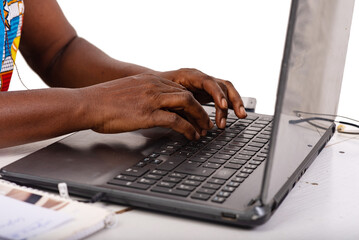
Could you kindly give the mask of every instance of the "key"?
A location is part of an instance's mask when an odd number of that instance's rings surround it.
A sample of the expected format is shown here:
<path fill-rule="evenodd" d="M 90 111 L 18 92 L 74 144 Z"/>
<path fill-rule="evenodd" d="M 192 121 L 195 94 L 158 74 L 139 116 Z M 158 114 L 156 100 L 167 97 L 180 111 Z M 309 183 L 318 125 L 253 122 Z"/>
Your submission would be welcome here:
<path fill-rule="evenodd" d="M 251 139 L 255 136 L 254 135 L 246 134 L 242 133 L 237 137 L 235 138 L 238 139 Z"/>
<path fill-rule="evenodd" d="M 182 184 L 186 185 L 197 186 L 198 186 L 202 183 L 197 181 L 191 180 L 186 180 L 182 182 Z"/>
<path fill-rule="evenodd" d="M 250 175 L 248 173 L 244 173 L 242 172 L 237 175 L 235 176 L 243 178 L 246 178 Z"/>
<path fill-rule="evenodd" d="M 180 178 L 182 179 L 186 177 L 186 175 L 185 174 L 177 173 L 172 173 L 168 175 L 169 177 Z"/>
<path fill-rule="evenodd" d="M 227 161 L 223 159 L 212 158 L 207 161 L 211 163 L 223 164 Z"/>
<path fill-rule="evenodd" d="M 230 196 L 230 193 L 228 192 L 221 191 L 216 195 L 219 197 L 225 197 L 226 198 Z"/>
<path fill-rule="evenodd" d="M 183 179 L 171 177 L 166 177 L 161 180 L 168 182 L 178 183 Z"/>
<path fill-rule="evenodd" d="M 265 125 L 269 124 L 269 121 L 263 120 L 260 120 L 256 121 L 256 124 L 261 124 Z"/>
<path fill-rule="evenodd" d="M 144 176 L 144 178 L 156 180 L 158 180 L 162 178 L 162 176 L 153 174 L 148 174 Z"/>
<path fill-rule="evenodd" d="M 218 184 L 223 185 L 226 181 L 222 179 L 214 178 L 209 179 L 207 182 L 210 183 Z"/>
<path fill-rule="evenodd" d="M 121 174 L 115 177 L 117 179 L 128 181 L 134 181 L 138 178 L 135 177 L 122 175 Z"/>
<path fill-rule="evenodd" d="M 252 119 L 248 118 L 244 119 L 238 119 L 238 122 L 243 123 L 251 123 L 254 121 Z"/>
<path fill-rule="evenodd" d="M 232 181 L 228 183 L 227 186 L 232 187 L 237 187 L 241 184 L 238 182 Z"/>
<path fill-rule="evenodd" d="M 202 167 L 207 168 L 217 169 L 221 167 L 221 164 L 208 162 L 204 164 L 203 163 Z"/>
<path fill-rule="evenodd" d="M 232 179 L 233 182 L 237 182 L 242 183 L 245 179 L 246 178 L 236 177 Z"/>
<path fill-rule="evenodd" d="M 173 183 L 161 181 L 161 182 L 158 183 L 157 186 L 169 188 L 173 188 L 176 184 L 177 183 Z"/>
<path fill-rule="evenodd" d="M 234 159 L 249 160 L 251 157 L 251 155 L 247 155 L 240 153 L 239 153 L 235 155 Z"/>
<path fill-rule="evenodd" d="M 214 144 L 210 144 L 208 147 L 212 149 L 220 150 L 223 146 L 224 145 Z"/>
<path fill-rule="evenodd" d="M 244 150 L 257 152 L 258 150 L 259 152 L 260 148 L 251 146 L 248 146 L 244 148 Z"/>
<path fill-rule="evenodd" d="M 234 159 L 229 161 L 231 162 L 230 163 L 243 165 L 248 161 L 246 160 L 238 159 Z"/>
<path fill-rule="evenodd" d="M 254 121 L 255 120 L 259 117 L 251 115 L 250 115 L 247 115 L 246 119 Z"/>
<path fill-rule="evenodd" d="M 244 129 L 243 134 L 255 135 L 259 132 L 255 131 L 245 130 Z"/>
<path fill-rule="evenodd" d="M 252 156 L 256 154 L 256 152 L 245 150 L 241 150 L 239 153 L 239 154 L 248 155 Z"/>
<path fill-rule="evenodd" d="M 236 170 L 223 168 L 224 169 L 222 169 L 218 171 L 211 177 L 216 178 L 227 180 L 236 172 Z"/>
<path fill-rule="evenodd" d="M 252 159 L 254 160 L 249 161 L 249 164 L 254 165 L 260 165 L 261 163 L 261 161 L 259 161 Z"/>
<path fill-rule="evenodd" d="M 206 183 L 201 187 L 203 188 L 207 188 L 217 190 L 222 186 L 218 184 Z"/>
<path fill-rule="evenodd" d="M 196 156 L 191 157 L 190 160 L 195 162 L 204 163 L 206 160 L 207 162 L 208 157 L 205 157 L 196 155 Z"/>
<path fill-rule="evenodd" d="M 220 197 L 216 196 L 212 199 L 212 202 L 221 203 L 223 203 L 226 199 L 224 197 Z"/>
<path fill-rule="evenodd" d="M 187 174 L 203 176 L 203 177 L 207 177 L 211 175 L 216 170 L 212 169 L 199 167 L 181 167 L 177 169 L 174 171 Z"/>
<path fill-rule="evenodd" d="M 225 168 L 236 169 L 237 170 L 241 168 L 243 166 L 239 164 L 229 163 L 228 163 L 223 167 Z"/>
<path fill-rule="evenodd" d="M 253 169 L 245 168 L 240 171 L 243 173 L 252 173 L 253 171 Z"/>
<path fill-rule="evenodd" d="M 217 154 L 213 157 L 216 158 L 218 158 L 227 160 L 231 158 L 233 156 L 226 154 Z"/>
<path fill-rule="evenodd" d="M 257 165 L 249 164 L 244 168 L 255 169 L 256 169 Z"/>
<path fill-rule="evenodd" d="M 191 180 L 203 182 L 206 178 L 204 177 L 192 175 L 188 177 L 188 180 Z"/>
<path fill-rule="evenodd" d="M 229 150 L 230 151 L 238 151 L 242 148 L 240 146 L 232 145 L 230 144 L 223 149 L 227 151 Z"/>
<path fill-rule="evenodd" d="M 216 190 L 207 188 L 199 188 L 201 189 L 197 190 L 197 193 L 202 193 L 212 195 L 216 192 Z"/>
<path fill-rule="evenodd" d="M 186 159 L 186 157 L 180 156 L 173 156 L 168 159 L 163 163 L 156 168 L 156 169 L 161 170 L 170 171 L 177 167 L 180 164 Z"/>
<path fill-rule="evenodd" d="M 230 186 L 227 186 L 223 187 L 222 191 L 228 192 L 232 192 L 236 189 L 235 188 Z"/>
<path fill-rule="evenodd" d="M 263 161 L 266 159 L 263 157 L 259 157 L 257 156 L 253 158 L 253 160 L 262 162 Z"/>
<path fill-rule="evenodd" d="M 247 130 L 252 131 L 258 132 L 262 130 L 262 128 L 252 127 L 248 127 Z"/>
<path fill-rule="evenodd" d="M 200 200 L 204 200 L 205 201 L 209 199 L 211 195 L 200 193 L 195 193 L 191 195 L 191 198 Z"/>
<path fill-rule="evenodd" d="M 262 143 L 256 142 L 251 142 L 247 145 L 254 147 L 260 148 L 264 146 L 266 144 Z"/>
<path fill-rule="evenodd" d="M 126 181 L 115 179 L 112 180 L 107 183 L 109 184 L 116 185 L 124 187 L 134 188 L 143 190 L 147 190 L 150 186 L 150 185 L 138 183 L 134 182 Z"/>
<path fill-rule="evenodd" d="M 167 188 L 155 186 L 156 187 L 154 187 L 150 190 L 153 192 L 163 193 L 166 194 L 179 196 L 183 197 L 187 197 L 190 193 L 189 191 L 183 191 L 183 190 Z"/>
<path fill-rule="evenodd" d="M 122 171 L 121 175 L 132 176 L 137 177 L 141 176 L 148 171 L 149 171 L 149 169 L 141 168 L 130 168 L 126 169 L 123 173 Z"/>
<path fill-rule="evenodd" d="M 138 184 L 139 183 L 145 184 L 152 185 L 156 183 L 156 180 L 144 178 L 142 178 L 138 180 Z"/>
<path fill-rule="evenodd" d="M 192 191 L 197 187 L 188 185 L 181 184 L 176 188 L 178 189 L 186 191 Z"/>
<path fill-rule="evenodd" d="M 149 173 L 152 174 L 163 176 L 167 174 L 167 171 L 155 170 L 153 170 Z"/>
<path fill-rule="evenodd" d="M 235 144 L 238 142 L 246 143 L 250 141 L 250 139 L 246 138 L 238 138 L 238 137 L 234 139 L 233 142 Z"/>
<path fill-rule="evenodd" d="M 219 154 L 230 155 L 234 155 L 238 152 L 233 150 L 228 150 L 224 149 L 220 151 Z"/>
<path fill-rule="evenodd" d="M 268 139 L 259 138 L 255 138 L 254 140 L 253 138 L 253 142 L 264 143 L 264 144 L 268 142 Z"/>
<path fill-rule="evenodd" d="M 145 162 L 142 161 L 138 162 L 135 166 L 135 167 L 139 167 L 140 168 L 145 166 L 147 164 Z"/>

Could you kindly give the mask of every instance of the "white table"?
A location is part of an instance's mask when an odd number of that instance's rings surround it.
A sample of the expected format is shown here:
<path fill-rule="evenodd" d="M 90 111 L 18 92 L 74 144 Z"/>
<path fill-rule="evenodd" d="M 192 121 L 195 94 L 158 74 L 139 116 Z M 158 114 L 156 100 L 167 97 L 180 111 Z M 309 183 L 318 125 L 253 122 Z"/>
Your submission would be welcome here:
<path fill-rule="evenodd" d="M 128 211 L 118 215 L 119 223 L 115 228 L 103 230 L 88 238 L 91 239 L 225 239 L 359 239 L 359 203 L 359 137 L 349 135 L 335 134 L 333 138 L 283 202 L 282 204 L 266 224 L 251 230 L 238 228 L 175 216 L 136 209 Z M 49 140 L 41 142 L 0 150 L 0 167 L 1 167 L 56 140 Z M 123 206 L 101 203 L 97 205 L 116 210 L 124 209 Z"/>

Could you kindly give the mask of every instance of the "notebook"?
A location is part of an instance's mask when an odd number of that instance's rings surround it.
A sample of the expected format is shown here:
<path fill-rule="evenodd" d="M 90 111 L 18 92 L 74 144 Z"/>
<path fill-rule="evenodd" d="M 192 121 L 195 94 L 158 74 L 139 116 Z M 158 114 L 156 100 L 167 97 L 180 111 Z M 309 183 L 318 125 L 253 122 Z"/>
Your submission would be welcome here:
<path fill-rule="evenodd" d="M 339 98 L 353 9 L 354 1 L 326 0 L 292 0 L 290 14 L 279 82 L 274 116 L 252 113 L 248 113 L 247 119 L 239 119 L 230 111 L 225 130 L 214 128 L 198 141 L 189 142 L 182 136 L 168 129 L 157 128 L 133 132 L 109 135 L 98 134 L 91 131 L 79 132 L 5 167 L 1 171 L 1 176 L 6 179 L 21 183 L 54 190 L 57 182 L 67 182 L 70 193 L 89 197 L 97 193 L 103 193 L 103 200 L 138 207 L 221 223 L 242 226 L 257 226 L 267 221 L 327 143 L 335 131 L 334 117 L 332 122 L 322 121 L 317 116 L 324 114 L 336 114 Z M 204 106 L 212 119 L 215 108 Z"/>
<path fill-rule="evenodd" d="M 0 217 L 0 239 L 7 239 L 81 239 L 115 223 L 116 217 L 108 210 L 88 204 L 83 203 L 73 200 L 60 197 L 56 195 L 30 188 L 17 185 L 8 181 L 0 180 L 0 209 L 4 208 Z M 3 212 L 9 210 L 9 215 Z"/>

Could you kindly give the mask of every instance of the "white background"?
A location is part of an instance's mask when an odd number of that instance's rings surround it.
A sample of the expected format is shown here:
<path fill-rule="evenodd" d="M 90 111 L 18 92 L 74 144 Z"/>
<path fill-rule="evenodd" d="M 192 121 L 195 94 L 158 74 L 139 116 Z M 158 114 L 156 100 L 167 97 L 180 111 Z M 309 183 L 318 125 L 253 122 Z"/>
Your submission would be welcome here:
<path fill-rule="evenodd" d="M 223 1 L 205 0 L 109 0 L 105 1 L 85 0 L 68 1 L 58 0 L 67 18 L 77 31 L 78 35 L 85 38 L 111 56 L 120 60 L 134 63 L 161 71 L 177 69 L 181 67 L 190 67 L 197 68 L 207 74 L 232 81 L 242 96 L 257 97 L 257 112 L 272 114 L 275 102 L 275 97 L 289 13 L 290 1 L 286 0 L 277 0 L 273 1 L 263 0 L 227 0 Z M 356 87 L 359 74 L 359 28 L 359 10 L 355 9 L 339 108 L 339 114 L 359 119 L 359 98 Z M 19 53 L 16 60 L 20 75 L 26 86 L 31 89 L 46 87 L 35 73 L 30 70 Z M 9 90 L 20 90 L 25 89 L 19 81 L 15 71 Z"/>

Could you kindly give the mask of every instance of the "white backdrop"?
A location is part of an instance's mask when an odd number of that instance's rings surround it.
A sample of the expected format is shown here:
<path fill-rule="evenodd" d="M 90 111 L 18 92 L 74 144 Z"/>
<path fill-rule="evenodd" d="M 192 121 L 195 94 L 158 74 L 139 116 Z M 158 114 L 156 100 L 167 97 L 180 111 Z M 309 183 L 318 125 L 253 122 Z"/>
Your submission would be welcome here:
<path fill-rule="evenodd" d="M 290 4 L 289 0 L 278 0 L 274 1 L 262 0 L 227 0 L 223 1 L 205 0 L 111 0 L 104 1 L 86 0 L 70 1 L 66 0 L 58 0 L 68 19 L 76 29 L 79 35 L 85 38 L 111 56 L 120 60 L 138 64 L 158 70 L 170 70 L 182 67 L 194 67 L 211 75 L 232 81 L 242 96 L 257 97 L 257 112 L 272 114 L 275 102 L 275 97 L 285 37 Z M 339 114 L 359 119 L 359 98 L 356 88 L 359 76 L 359 11 L 356 7 L 354 15 L 339 109 Z M 31 89 L 47 87 L 27 66 L 20 53 L 16 60 L 19 71 L 25 85 Z M 14 72 L 10 90 L 19 90 L 24 89 Z"/>

